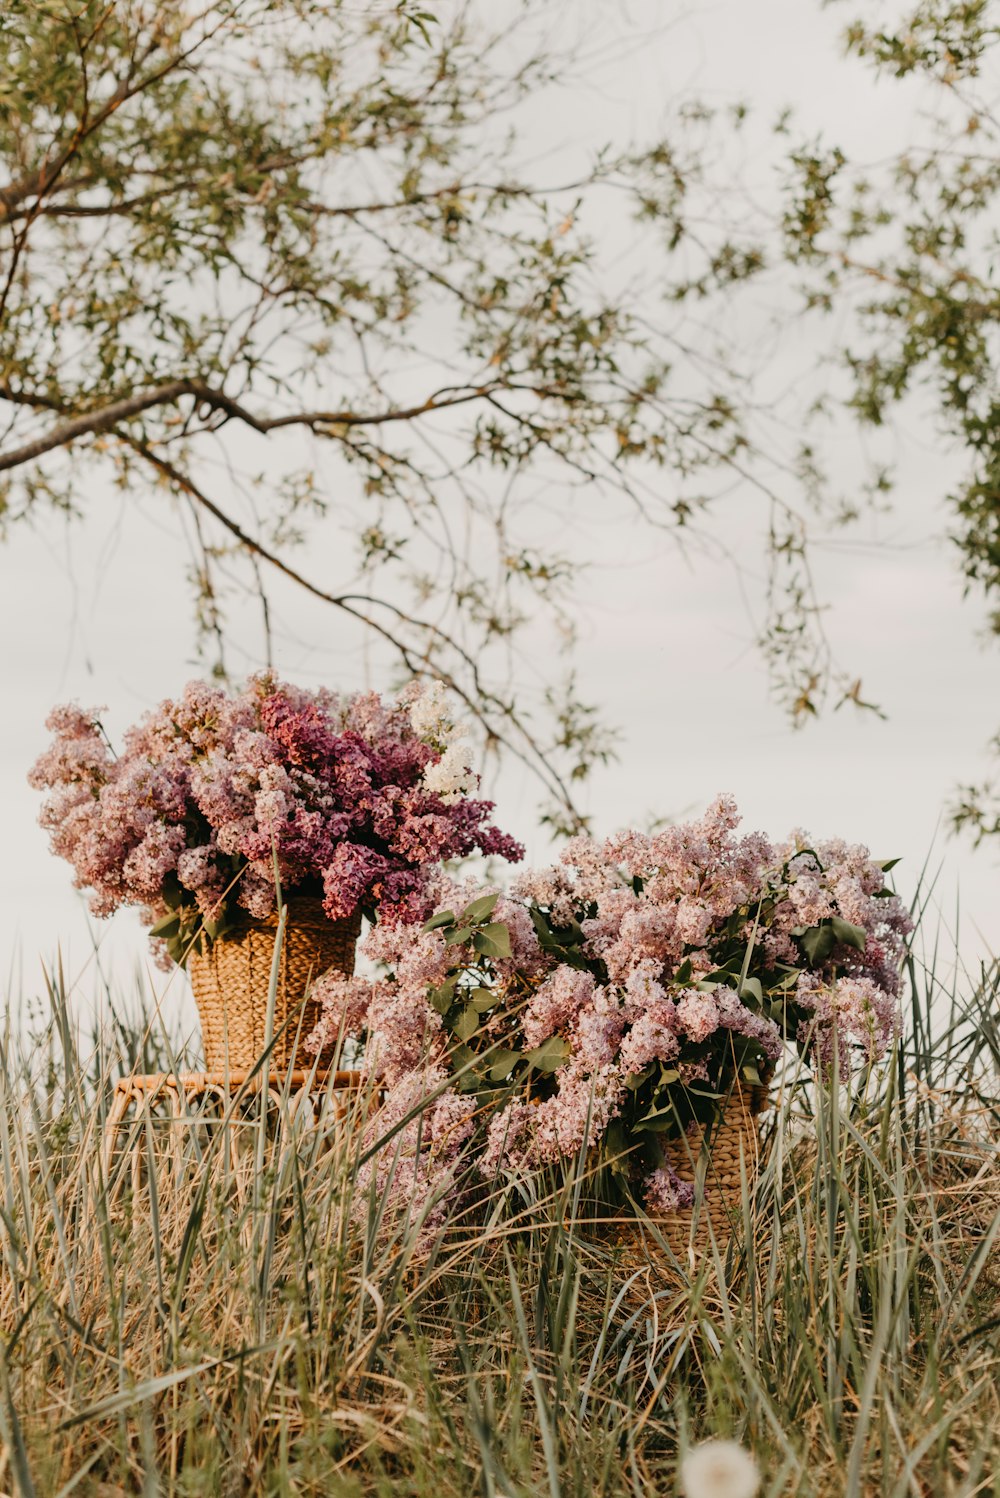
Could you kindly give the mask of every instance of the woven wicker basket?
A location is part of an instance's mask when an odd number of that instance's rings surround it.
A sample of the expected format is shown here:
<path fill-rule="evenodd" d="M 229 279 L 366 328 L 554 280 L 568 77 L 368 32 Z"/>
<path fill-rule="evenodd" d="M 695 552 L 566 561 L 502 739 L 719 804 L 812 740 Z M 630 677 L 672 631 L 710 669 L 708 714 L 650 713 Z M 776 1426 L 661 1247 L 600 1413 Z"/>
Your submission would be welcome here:
<path fill-rule="evenodd" d="M 742 1215 L 742 1170 L 752 1191 L 760 1160 L 759 1115 L 769 1106 L 767 1086 L 743 1088 L 737 1085 L 729 1096 L 721 1117 L 710 1128 L 694 1124 L 685 1135 L 664 1142 L 664 1158 L 682 1181 L 696 1183 L 694 1207 L 654 1218 L 655 1228 L 682 1264 L 690 1264 L 708 1250 L 712 1235 L 723 1254 Z M 648 1260 L 658 1254 L 658 1244 L 638 1221 L 628 1225 L 616 1224 L 618 1241 L 628 1257 Z"/>
<path fill-rule="evenodd" d="M 264 1050 L 268 995 L 277 925 L 277 913 L 265 919 L 242 918 L 235 930 L 213 942 L 206 952 L 190 954 L 188 970 L 200 1017 L 207 1070 L 252 1069 Z M 360 927 L 360 913 L 345 921 L 331 922 L 324 914 L 321 900 L 292 897 L 289 901 L 276 996 L 270 1071 L 282 1073 L 313 1061 L 295 1043 L 309 1035 L 319 1018 L 319 1004 L 306 996 L 311 983 L 330 968 L 353 974 L 355 949 Z"/>

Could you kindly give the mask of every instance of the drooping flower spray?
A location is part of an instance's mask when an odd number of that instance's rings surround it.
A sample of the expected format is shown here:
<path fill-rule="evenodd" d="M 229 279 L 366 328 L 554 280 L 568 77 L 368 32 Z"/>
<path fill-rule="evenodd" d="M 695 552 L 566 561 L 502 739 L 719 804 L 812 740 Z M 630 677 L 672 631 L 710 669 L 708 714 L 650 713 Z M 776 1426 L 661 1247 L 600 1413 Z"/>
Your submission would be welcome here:
<path fill-rule="evenodd" d="M 477 784 L 468 732 L 455 717 L 441 683 L 413 684 L 391 703 L 372 693 L 342 697 L 326 690 L 306 691 L 264 673 L 235 693 L 195 681 L 175 700 L 167 700 L 126 733 L 121 755 L 113 755 L 95 712 L 59 707 L 47 719 L 54 741 L 32 769 L 30 783 L 47 793 L 41 817 L 55 851 L 72 865 L 78 887 L 89 890 L 93 913 L 106 917 L 121 905 L 139 905 L 172 959 L 181 960 L 190 941 L 220 936 L 237 916 L 266 917 L 276 906 L 275 870 L 285 892 L 320 898 L 330 920 L 349 918 L 358 908 L 387 922 L 422 920 L 431 910 L 430 873 L 444 861 L 478 852 L 518 860 L 522 847 L 487 820 L 493 803 L 471 797 Z"/>

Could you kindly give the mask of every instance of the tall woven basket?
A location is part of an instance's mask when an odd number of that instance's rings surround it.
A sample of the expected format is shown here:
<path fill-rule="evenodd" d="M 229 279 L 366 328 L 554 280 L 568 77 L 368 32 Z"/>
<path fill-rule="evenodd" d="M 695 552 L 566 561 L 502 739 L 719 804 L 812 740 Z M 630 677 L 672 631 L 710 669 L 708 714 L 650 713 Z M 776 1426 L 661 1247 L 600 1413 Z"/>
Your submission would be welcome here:
<path fill-rule="evenodd" d="M 761 1149 L 758 1117 L 769 1106 L 767 1086 L 735 1087 L 727 1100 L 722 1115 L 711 1127 L 693 1124 L 686 1134 L 663 1142 L 665 1160 L 683 1181 L 695 1184 L 694 1206 L 653 1218 L 656 1230 L 682 1264 L 689 1265 L 707 1254 L 712 1236 L 723 1254 L 742 1217 L 743 1176 L 752 1191 L 757 1176 Z M 658 1244 L 639 1222 L 619 1230 L 619 1241 L 630 1260 L 636 1256 L 647 1261 L 657 1253 Z"/>
<path fill-rule="evenodd" d="M 207 1070 L 212 1071 L 252 1069 L 264 1050 L 269 988 L 278 920 L 276 913 L 264 919 L 242 918 L 233 931 L 215 941 L 206 951 L 191 954 L 187 966 L 200 1017 Z M 330 968 L 352 975 L 361 914 L 334 923 L 326 917 L 320 899 L 292 898 L 287 901 L 287 914 L 277 986 L 270 1070 L 281 1073 L 312 1063 L 313 1057 L 303 1053 L 302 1043 L 319 1020 L 319 1004 L 307 996 L 312 983 Z"/>

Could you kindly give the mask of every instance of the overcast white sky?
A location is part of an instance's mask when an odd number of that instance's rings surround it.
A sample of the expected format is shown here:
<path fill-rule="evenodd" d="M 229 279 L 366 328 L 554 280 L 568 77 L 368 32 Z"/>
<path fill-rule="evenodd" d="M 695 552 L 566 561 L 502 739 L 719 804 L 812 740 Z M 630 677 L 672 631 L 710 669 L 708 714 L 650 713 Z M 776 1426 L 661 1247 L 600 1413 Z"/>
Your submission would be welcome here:
<path fill-rule="evenodd" d="M 623 729 L 619 761 L 596 774 L 588 799 L 596 830 L 701 809 L 719 789 L 735 792 L 748 824 L 780 835 L 794 826 L 865 841 L 879 857 L 902 856 L 899 885 L 909 892 L 934 841 L 933 866 L 943 865 L 938 898 L 949 927 L 960 888 L 967 961 L 996 947 L 999 886 L 997 855 L 946 839 L 937 826 L 954 782 L 983 776 L 987 741 L 1000 725 L 1000 650 L 976 644 L 982 611 L 976 602 L 963 603 L 942 500 L 952 467 L 918 412 L 900 433 L 898 509 L 877 532 L 891 547 L 857 544 L 822 554 L 820 586 L 833 604 L 828 626 L 839 656 L 863 672 L 865 685 L 890 715 L 887 723 L 846 710 L 794 733 L 769 698 L 763 667 L 749 644 L 750 625 L 734 574 L 719 562 L 683 558 L 669 539 L 594 521 L 589 538 L 601 560 L 581 587 L 580 689 Z M 73 698 L 110 705 L 109 722 L 118 730 L 195 673 L 181 548 L 166 527 L 122 497 L 96 493 L 87 526 L 70 530 L 55 520 L 15 532 L 0 551 L 0 619 L 5 730 L 0 743 L 0 783 L 5 855 L 0 861 L 0 971 L 12 973 L 11 996 L 39 991 L 40 961 L 60 946 L 84 1007 L 93 989 L 91 930 L 67 868 L 49 855 L 25 775 L 44 738 L 42 722 L 52 703 Z M 616 26 L 657 33 L 646 47 L 592 66 L 580 116 L 540 117 L 556 145 L 594 113 L 602 133 L 641 136 L 655 126 L 665 102 L 686 86 L 718 99 L 748 97 L 774 113 L 787 101 L 856 150 L 891 148 L 916 126 L 897 87 L 876 88 L 857 64 L 841 61 L 836 38 L 854 9 L 847 3 L 822 9 L 814 0 L 719 0 L 690 7 L 683 22 L 662 31 L 670 0 L 638 0 L 617 9 Z M 384 685 L 377 667 L 330 617 L 280 595 L 283 636 L 276 665 L 292 679 L 343 686 Z M 512 770 L 498 781 L 499 820 L 523 837 L 535 859 L 548 851 L 534 820 L 534 788 Z M 123 914 L 96 928 L 104 967 L 125 976 L 145 947 L 134 916 Z M 727 525 L 752 555 L 753 524 L 737 506 Z M 858 456 L 845 436 L 842 478 L 851 482 Z M 309 562 L 320 565 L 329 536 L 311 548 Z"/>

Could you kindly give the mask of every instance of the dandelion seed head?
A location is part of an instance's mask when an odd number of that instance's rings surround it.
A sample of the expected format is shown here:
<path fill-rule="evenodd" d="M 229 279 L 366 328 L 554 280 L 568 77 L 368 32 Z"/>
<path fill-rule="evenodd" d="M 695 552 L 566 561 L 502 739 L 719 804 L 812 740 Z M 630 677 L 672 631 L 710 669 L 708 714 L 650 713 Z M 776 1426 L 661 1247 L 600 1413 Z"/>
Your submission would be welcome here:
<path fill-rule="evenodd" d="M 681 1488 L 685 1498 L 755 1498 L 760 1486 L 760 1474 L 754 1457 L 737 1442 L 729 1440 L 713 1440 L 704 1443 L 689 1452 L 682 1462 L 680 1469 Z"/>

